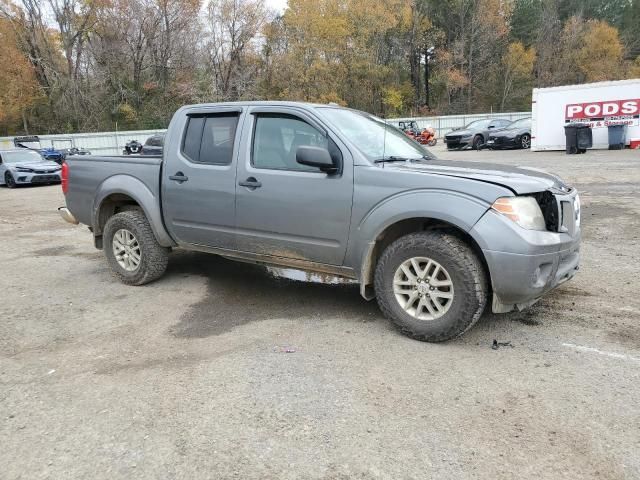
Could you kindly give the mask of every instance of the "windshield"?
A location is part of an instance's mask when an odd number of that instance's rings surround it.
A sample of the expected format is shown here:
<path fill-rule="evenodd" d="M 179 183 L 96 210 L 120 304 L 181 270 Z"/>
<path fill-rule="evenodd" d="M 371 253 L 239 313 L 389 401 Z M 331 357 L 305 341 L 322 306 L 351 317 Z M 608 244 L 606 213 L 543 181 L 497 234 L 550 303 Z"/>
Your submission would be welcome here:
<path fill-rule="evenodd" d="M 362 112 L 332 107 L 321 107 L 322 114 L 371 161 L 393 158 L 412 159 L 435 159 L 435 156 L 419 144 L 406 136 L 402 131 L 378 118 Z"/>
<path fill-rule="evenodd" d="M 473 129 L 486 128 L 491 120 L 484 119 L 486 120 L 478 120 L 470 123 L 463 128 L 467 129 Z"/>
<path fill-rule="evenodd" d="M 531 118 L 524 118 L 526 119 L 521 119 L 513 122 L 506 128 L 512 129 L 527 128 L 530 126 L 531 122 Z"/>
<path fill-rule="evenodd" d="M 7 164 L 16 163 L 27 162 L 31 163 L 36 162 L 42 162 L 44 161 L 40 155 L 36 152 L 28 150 L 23 151 L 0 152 L 0 154 L 3 163 Z"/>

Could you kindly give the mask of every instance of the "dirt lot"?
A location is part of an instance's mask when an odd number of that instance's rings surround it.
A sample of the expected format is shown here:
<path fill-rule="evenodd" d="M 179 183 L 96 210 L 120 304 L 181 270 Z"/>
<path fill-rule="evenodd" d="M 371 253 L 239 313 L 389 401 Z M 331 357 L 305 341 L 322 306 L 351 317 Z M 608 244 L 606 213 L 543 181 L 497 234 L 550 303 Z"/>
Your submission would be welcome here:
<path fill-rule="evenodd" d="M 442 157 L 524 164 L 556 172 L 581 189 L 583 202 L 583 265 L 580 274 L 526 312 L 496 316 L 488 314 L 463 338 L 444 344 L 424 344 L 399 335 L 380 314 L 375 304 L 361 300 L 354 285 L 329 286 L 274 278 L 262 268 L 195 253 L 175 252 L 164 279 L 144 287 L 127 287 L 115 281 L 86 229 L 65 224 L 54 209 L 64 202 L 59 186 L 0 191 L 0 479 L 264 478 L 345 479 L 349 478 L 640 479 L 640 152 L 595 152 L 580 156 L 525 152 L 446 152 L 436 147 Z M 512 345 L 491 350 L 493 339 Z"/>

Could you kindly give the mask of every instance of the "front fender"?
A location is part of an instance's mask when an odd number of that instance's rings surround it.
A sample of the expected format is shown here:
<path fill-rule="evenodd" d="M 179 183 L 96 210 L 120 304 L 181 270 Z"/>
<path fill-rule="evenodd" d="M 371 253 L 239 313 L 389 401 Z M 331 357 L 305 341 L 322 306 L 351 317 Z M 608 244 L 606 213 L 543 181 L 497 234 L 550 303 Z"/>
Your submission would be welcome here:
<path fill-rule="evenodd" d="M 444 190 L 413 190 L 403 192 L 388 198 L 373 207 L 361 220 L 352 233 L 352 239 L 345 263 L 360 272 L 359 280 L 363 286 L 371 282 L 370 276 L 374 268 L 372 254 L 378 237 L 389 227 L 404 220 L 415 219 L 426 219 L 438 221 L 451 225 L 471 235 L 471 229 L 491 205 L 483 200 L 464 193 Z"/>
<path fill-rule="evenodd" d="M 108 178 L 99 185 L 95 198 L 92 210 L 92 223 L 94 236 L 101 235 L 102 233 L 99 223 L 99 213 L 105 199 L 114 194 L 120 194 L 128 196 L 140 205 L 146 216 L 157 240 L 160 245 L 164 247 L 169 247 L 177 245 L 176 244 L 165 229 L 160 208 L 160 199 L 141 181 L 133 176 L 122 174 L 118 174 Z"/>

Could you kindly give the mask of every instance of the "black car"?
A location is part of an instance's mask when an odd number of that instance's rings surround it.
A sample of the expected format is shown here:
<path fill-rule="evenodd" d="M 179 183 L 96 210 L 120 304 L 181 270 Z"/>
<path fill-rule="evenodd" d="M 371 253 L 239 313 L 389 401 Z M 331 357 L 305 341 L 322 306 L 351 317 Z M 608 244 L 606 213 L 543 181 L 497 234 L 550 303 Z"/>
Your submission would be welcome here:
<path fill-rule="evenodd" d="M 487 147 L 492 149 L 507 148 L 520 148 L 527 149 L 531 147 L 531 118 L 525 118 L 513 122 L 505 128 L 491 132 L 491 133 L 487 142 Z"/>
<path fill-rule="evenodd" d="M 142 148 L 142 155 L 158 156 L 162 156 L 163 152 L 163 147 L 165 134 L 157 134 L 148 138 Z"/>

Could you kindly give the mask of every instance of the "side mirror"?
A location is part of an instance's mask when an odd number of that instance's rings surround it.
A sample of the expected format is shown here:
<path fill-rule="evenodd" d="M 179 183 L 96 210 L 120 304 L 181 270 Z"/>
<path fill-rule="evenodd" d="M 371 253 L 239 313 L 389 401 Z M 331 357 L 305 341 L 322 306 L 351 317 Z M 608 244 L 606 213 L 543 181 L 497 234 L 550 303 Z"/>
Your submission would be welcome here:
<path fill-rule="evenodd" d="M 488 129 L 494 129 L 495 127 L 495 125 L 490 125 L 489 124 Z"/>
<path fill-rule="evenodd" d="M 328 150 L 322 147 L 308 146 L 299 146 L 296 152 L 296 160 L 299 164 L 318 168 L 320 170 L 327 173 L 334 173 L 338 171 L 338 167 L 333 160 Z"/>

